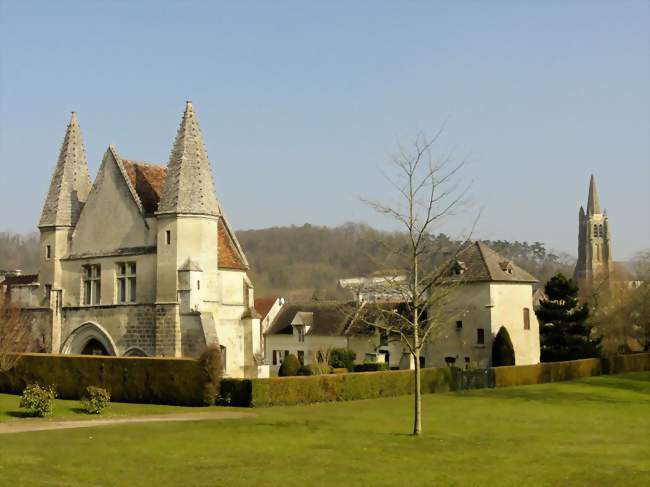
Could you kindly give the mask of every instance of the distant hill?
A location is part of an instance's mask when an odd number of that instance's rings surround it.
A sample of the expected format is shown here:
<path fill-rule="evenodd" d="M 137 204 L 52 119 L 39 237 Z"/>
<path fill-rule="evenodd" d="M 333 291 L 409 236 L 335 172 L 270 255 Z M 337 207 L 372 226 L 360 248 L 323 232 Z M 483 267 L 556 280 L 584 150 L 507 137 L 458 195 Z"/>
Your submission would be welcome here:
<path fill-rule="evenodd" d="M 306 224 L 302 226 L 276 227 L 258 230 L 238 231 L 237 235 L 251 265 L 251 277 L 256 288 L 256 295 L 281 294 L 287 297 L 309 298 L 315 294 L 321 297 L 332 297 L 339 278 L 368 275 L 390 264 L 387 249 L 407 243 L 404 234 L 376 230 L 363 223 L 347 223 L 337 227 L 325 227 Z M 485 241 L 492 248 L 507 258 L 514 261 L 543 282 L 559 270 L 571 276 L 575 260 L 569 255 L 549 252 L 543 243 L 514 242 L 500 241 Z M 455 248 L 454 242 L 443 233 L 434 237 L 435 245 L 440 251 L 431 258 L 440 261 Z M 393 262 L 395 267 L 399 267 L 399 263 Z"/>
<path fill-rule="evenodd" d="M 251 278 L 255 286 L 257 296 L 277 294 L 290 298 L 309 298 L 315 295 L 324 298 L 333 296 L 338 278 L 364 276 L 390 266 L 400 268 L 399 262 L 390 257 L 388 250 L 406 244 L 405 236 L 399 233 L 376 230 L 363 223 L 347 223 L 337 227 L 326 227 L 307 224 L 300 226 L 276 227 L 257 230 L 238 231 L 237 235 L 251 265 Z M 485 241 L 491 247 L 505 257 L 514 261 L 543 282 L 556 272 L 572 273 L 574 261 L 570 256 L 557 254 L 547 250 L 543 243 L 512 242 L 500 241 Z M 22 269 L 25 273 L 36 272 L 38 267 L 38 234 L 31 234 L 26 236 L 3 232 L 0 235 L 0 269 Z M 435 244 L 439 252 L 432 256 L 433 260 L 440 261 L 454 249 L 454 242 L 445 235 L 441 234 L 434 237 Z"/>

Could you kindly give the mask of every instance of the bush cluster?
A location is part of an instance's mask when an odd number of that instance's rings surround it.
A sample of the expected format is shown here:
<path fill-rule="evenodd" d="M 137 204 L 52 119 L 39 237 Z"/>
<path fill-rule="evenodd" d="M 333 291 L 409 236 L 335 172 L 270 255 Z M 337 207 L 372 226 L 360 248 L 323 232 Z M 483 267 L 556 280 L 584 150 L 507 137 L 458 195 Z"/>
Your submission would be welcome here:
<path fill-rule="evenodd" d="M 223 366 L 221 350 L 218 345 L 208 345 L 200 357 L 199 362 L 204 375 L 203 396 L 203 403 L 208 406 L 214 405 L 220 396 L 220 385 L 223 374 Z"/>
<path fill-rule="evenodd" d="M 27 409 L 29 414 L 36 417 L 44 417 L 50 415 L 54 409 L 54 401 L 57 395 L 56 390 L 53 386 L 42 387 L 38 384 L 30 384 L 24 389 L 20 403 L 20 407 Z"/>
<path fill-rule="evenodd" d="M 298 359 L 295 355 L 290 353 L 284 359 L 278 371 L 278 375 L 282 377 L 287 377 L 294 376 L 298 375 L 299 369 L 302 367 Z"/>
<path fill-rule="evenodd" d="M 354 366 L 354 372 L 365 372 L 384 371 L 388 371 L 388 363 L 367 362 L 362 364 L 358 364 Z"/>
<path fill-rule="evenodd" d="M 89 414 L 100 414 L 110 405 L 110 393 L 105 389 L 100 387 L 90 386 L 86 388 L 86 392 L 81 401 L 83 409 Z"/>
<path fill-rule="evenodd" d="M 333 368 L 345 368 L 349 371 L 354 371 L 354 362 L 356 358 L 356 353 L 350 349 L 340 348 L 335 348 L 331 350 L 329 358 L 329 365 Z"/>

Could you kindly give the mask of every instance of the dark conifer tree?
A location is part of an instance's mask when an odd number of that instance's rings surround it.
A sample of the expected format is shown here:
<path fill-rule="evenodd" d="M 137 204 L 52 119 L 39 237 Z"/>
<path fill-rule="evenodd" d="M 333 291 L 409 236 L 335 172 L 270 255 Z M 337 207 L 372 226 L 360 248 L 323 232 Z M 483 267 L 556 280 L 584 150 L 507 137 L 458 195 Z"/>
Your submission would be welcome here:
<path fill-rule="evenodd" d="M 541 301 L 536 313 L 540 324 L 541 362 L 548 362 L 597 357 L 600 353 L 600 339 L 593 336 L 591 326 L 588 321 L 589 315 L 588 306 L 579 302 L 578 295 L 578 287 L 574 280 L 566 278 L 563 274 L 559 273 L 552 277 L 546 284 L 544 290 L 547 298 Z"/>

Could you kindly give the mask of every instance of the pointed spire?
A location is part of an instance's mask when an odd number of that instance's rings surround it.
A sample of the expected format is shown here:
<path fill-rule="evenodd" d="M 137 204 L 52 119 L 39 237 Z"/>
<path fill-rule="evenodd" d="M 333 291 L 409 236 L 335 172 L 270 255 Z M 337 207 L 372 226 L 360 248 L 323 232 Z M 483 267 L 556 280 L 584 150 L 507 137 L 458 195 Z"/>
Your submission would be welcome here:
<path fill-rule="evenodd" d="M 600 208 L 597 190 L 596 188 L 595 179 L 592 173 L 590 180 L 588 199 L 587 210 L 588 214 L 600 214 Z"/>
<path fill-rule="evenodd" d="M 216 197 L 210 164 L 196 116 L 191 101 L 188 101 L 172 150 L 162 191 L 158 213 L 182 213 L 212 215 L 220 215 L 219 205 Z"/>
<path fill-rule="evenodd" d="M 72 112 L 65 136 L 61 147 L 58 161 L 52 178 L 39 223 L 39 227 L 52 226 L 74 226 L 78 220 L 81 209 L 91 188 L 91 184 L 86 156 L 76 113 Z"/>

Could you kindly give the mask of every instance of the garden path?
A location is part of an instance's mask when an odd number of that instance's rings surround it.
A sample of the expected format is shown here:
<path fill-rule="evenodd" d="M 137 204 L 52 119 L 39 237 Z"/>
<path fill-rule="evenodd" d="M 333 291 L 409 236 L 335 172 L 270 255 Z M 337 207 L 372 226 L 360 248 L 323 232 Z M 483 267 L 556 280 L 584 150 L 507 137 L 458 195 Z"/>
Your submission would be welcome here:
<path fill-rule="evenodd" d="M 118 425 L 136 423 L 193 421 L 206 420 L 239 419 L 237 418 L 255 417 L 256 415 L 252 413 L 237 411 L 219 411 L 215 412 L 179 413 L 142 416 L 137 416 L 122 418 L 95 419 L 83 420 L 60 420 L 52 421 L 36 419 L 29 419 L 17 421 L 12 421 L 0 422 L 0 434 L 78 428 L 92 427 L 108 425 Z"/>

